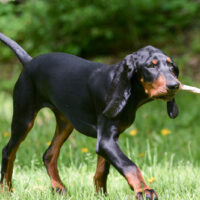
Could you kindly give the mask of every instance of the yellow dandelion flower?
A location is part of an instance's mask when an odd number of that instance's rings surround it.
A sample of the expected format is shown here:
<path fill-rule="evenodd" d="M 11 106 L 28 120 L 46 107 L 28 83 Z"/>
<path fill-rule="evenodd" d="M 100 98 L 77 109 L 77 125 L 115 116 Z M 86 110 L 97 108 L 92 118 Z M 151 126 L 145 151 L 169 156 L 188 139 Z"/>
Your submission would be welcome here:
<path fill-rule="evenodd" d="M 45 144 L 48 146 L 52 145 L 51 144 L 51 141 L 49 141 Z"/>
<path fill-rule="evenodd" d="M 152 183 L 156 181 L 157 180 L 153 177 L 151 178 L 149 178 L 148 181 L 150 183 Z"/>
<path fill-rule="evenodd" d="M 136 129 L 132 129 L 129 133 L 131 136 L 135 136 L 137 133 L 137 129 L 135 128 Z"/>
<path fill-rule="evenodd" d="M 145 153 L 141 153 L 140 152 L 139 157 L 144 157 L 145 155 Z"/>
<path fill-rule="evenodd" d="M 165 136 L 171 134 L 171 131 L 168 129 L 162 129 L 161 132 L 162 135 Z"/>
<path fill-rule="evenodd" d="M 88 152 L 88 148 L 82 148 L 81 150 L 83 153 L 87 153 Z"/>
<path fill-rule="evenodd" d="M 3 135 L 5 137 L 9 137 L 10 135 L 10 133 L 8 132 L 4 132 Z"/>

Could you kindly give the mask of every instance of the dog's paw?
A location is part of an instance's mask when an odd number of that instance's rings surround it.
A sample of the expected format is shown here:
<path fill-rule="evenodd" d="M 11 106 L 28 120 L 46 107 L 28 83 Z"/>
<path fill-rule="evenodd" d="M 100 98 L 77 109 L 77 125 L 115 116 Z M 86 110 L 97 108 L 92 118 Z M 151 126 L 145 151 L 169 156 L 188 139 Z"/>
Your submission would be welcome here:
<path fill-rule="evenodd" d="M 67 190 L 64 188 L 58 188 L 60 187 L 53 189 L 57 192 L 56 193 L 60 194 L 65 195 L 67 194 Z"/>
<path fill-rule="evenodd" d="M 0 193 L 3 192 L 14 192 L 14 188 L 8 186 L 8 185 L 1 183 L 0 184 Z"/>
<path fill-rule="evenodd" d="M 156 192 L 154 190 L 150 189 L 146 189 L 145 191 L 144 189 L 145 199 L 148 200 L 158 200 L 158 196 Z M 143 193 L 142 192 L 138 192 L 136 196 L 136 199 L 139 200 L 144 200 L 143 195 Z"/>
<path fill-rule="evenodd" d="M 66 196 L 67 195 L 67 191 L 65 187 L 61 186 L 61 187 L 56 186 L 58 187 L 52 187 L 52 191 L 58 194 Z"/>

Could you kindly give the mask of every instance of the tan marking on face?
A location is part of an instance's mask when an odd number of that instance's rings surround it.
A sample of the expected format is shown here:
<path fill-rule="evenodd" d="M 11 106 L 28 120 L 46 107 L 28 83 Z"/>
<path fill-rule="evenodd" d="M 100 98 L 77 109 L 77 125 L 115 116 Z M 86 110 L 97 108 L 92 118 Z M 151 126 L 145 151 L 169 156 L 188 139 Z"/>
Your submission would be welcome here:
<path fill-rule="evenodd" d="M 141 172 L 139 168 L 135 168 L 137 169 L 134 169 L 131 171 L 125 174 L 125 178 L 126 178 L 128 183 L 131 188 L 132 189 L 136 191 L 136 193 L 141 192 L 147 189 L 149 189 L 150 191 L 150 189 L 146 183 L 145 182 Z"/>
<path fill-rule="evenodd" d="M 155 66 L 158 62 L 156 59 L 153 59 L 152 62 Z"/>
<path fill-rule="evenodd" d="M 168 56 L 166 60 L 168 63 L 171 63 L 171 60 Z"/>
<path fill-rule="evenodd" d="M 140 80 L 144 88 L 146 94 L 151 98 L 151 97 L 160 95 L 165 94 L 167 93 L 166 80 L 164 76 L 162 75 L 160 75 L 157 79 L 152 82 L 146 82 L 145 83 L 144 78 L 140 78 L 142 79 Z"/>

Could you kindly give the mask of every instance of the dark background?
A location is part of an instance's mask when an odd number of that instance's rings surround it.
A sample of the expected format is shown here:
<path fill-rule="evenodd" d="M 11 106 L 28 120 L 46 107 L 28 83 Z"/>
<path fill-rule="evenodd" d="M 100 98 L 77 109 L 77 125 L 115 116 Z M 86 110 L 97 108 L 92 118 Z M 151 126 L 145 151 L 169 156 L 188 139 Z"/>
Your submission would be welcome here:
<path fill-rule="evenodd" d="M 149 44 L 161 49 L 173 58 L 177 58 L 179 66 L 184 74 L 188 75 L 198 81 L 200 80 L 199 76 L 200 30 L 200 1 L 196 0 L 118 0 L 50 0 L 46 1 L 42 0 L 0 0 L 0 31 L 15 40 L 32 56 L 53 51 L 66 52 L 102 62 L 112 63 L 119 60 L 127 54 L 137 50 L 137 49 Z M 15 69 L 15 63 L 19 62 L 10 50 L 4 44 L 0 43 L 0 79 L 8 79 L 15 75 L 19 68 Z"/>

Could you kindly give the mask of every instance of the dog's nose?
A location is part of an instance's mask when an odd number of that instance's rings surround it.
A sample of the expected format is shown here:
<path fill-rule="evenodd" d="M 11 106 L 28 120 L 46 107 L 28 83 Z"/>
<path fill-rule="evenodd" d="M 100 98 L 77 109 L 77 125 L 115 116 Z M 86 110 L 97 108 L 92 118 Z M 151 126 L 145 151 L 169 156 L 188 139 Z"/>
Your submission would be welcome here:
<path fill-rule="evenodd" d="M 167 84 L 167 88 L 170 90 L 177 90 L 179 88 L 180 84 L 179 82 L 172 82 Z"/>

